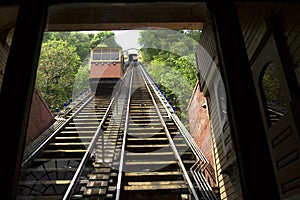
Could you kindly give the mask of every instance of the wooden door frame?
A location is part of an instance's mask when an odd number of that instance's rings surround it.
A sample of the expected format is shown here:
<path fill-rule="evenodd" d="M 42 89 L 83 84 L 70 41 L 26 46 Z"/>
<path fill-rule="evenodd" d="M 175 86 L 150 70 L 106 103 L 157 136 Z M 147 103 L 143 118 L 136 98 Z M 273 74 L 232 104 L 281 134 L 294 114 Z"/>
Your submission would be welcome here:
<path fill-rule="evenodd" d="M 236 153 L 236 159 L 239 172 L 242 191 L 242 195 L 244 199 L 260 199 L 262 194 L 268 194 L 270 199 L 274 200 L 279 199 L 279 194 L 277 189 L 276 180 L 272 165 L 272 161 L 270 155 L 266 136 L 260 112 L 260 110 L 247 54 L 236 8 L 235 1 L 219 2 L 221 1 L 212 0 L 207 3 L 212 22 L 219 60 L 220 60 L 220 69 L 224 82 L 227 93 L 228 111 L 229 122 L 234 149 Z M 264 179 L 260 178 L 264 175 Z"/>

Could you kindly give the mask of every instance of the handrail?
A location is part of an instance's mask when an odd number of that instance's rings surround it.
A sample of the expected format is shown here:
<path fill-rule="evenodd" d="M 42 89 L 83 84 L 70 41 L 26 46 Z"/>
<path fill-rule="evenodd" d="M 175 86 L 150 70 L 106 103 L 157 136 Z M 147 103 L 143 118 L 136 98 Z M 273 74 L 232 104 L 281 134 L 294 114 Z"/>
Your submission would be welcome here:
<path fill-rule="evenodd" d="M 160 120 L 164 129 L 170 144 L 172 149 L 179 164 L 183 172 L 185 180 L 186 180 L 193 195 L 196 200 L 199 200 L 198 196 L 194 188 L 193 183 L 192 183 L 186 170 L 176 147 L 173 141 L 170 133 L 164 120 L 160 111 L 150 90 L 146 80 L 145 79 L 145 74 L 143 73 L 144 74 L 143 79 L 146 84 L 145 84 L 149 93 L 151 97 L 151 99 L 155 107 Z M 142 71 L 140 67 L 139 69 Z"/>
<path fill-rule="evenodd" d="M 201 168 L 202 172 L 209 164 L 208 160 L 206 158 L 194 140 L 191 136 L 188 131 L 179 119 L 177 115 L 173 112 L 172 112 L 168 109 L 164 109 L 168 112 L 168 116 L 170 116 L 185 139 L 185 140 L 190 147 L 194 154 L 195 156 L 196 154 L 197 159 L 196 163 L 193 165 L 197 165 L 200 162 L 202 162 Z M 210 191 L 210 195 L 204 194 L 204 195 L 207 199 L 211 199 L 212 200 L 217 199 L 214 193 L 213 192 L 211 187 L 205 178 L 202 174 L 196 176 L 192 166 L 190 170 L 191 170 L 192 173 L 194 178 L 196 178 L 197 182 L 196 184 L 201 188 L 201 192 L 206 191 Z M 159 96 L 158 89 L 156 85 L 155 86 L 154 81 L 151 77 L 146 71 L 142 65 L 139 65 L 142 67 L 140 67 L 143 71 L 147 78 L 152 84 L 150 84 L 157 96 Z M 167 108 L 165 104 L 162 99 L 163 98 L 159 98 L 159 99 L 164 106 L 166 108 Z M 197 168 L 200 167 L 199 165 Z"/>
<path fill-rule="evenodd" d="M 199 156 L 199 160 L 200 159 L 205 162 L 208 163 L 208 161 L 203 154 L 194 140 L 191 136 L 188 131 L 178 118 L 177 115 L 172 112 L 168 109 L 166 109 L 169 115 L 173 120 L 177 126 L 180 130 L 183 135 L 188 143 L 192 148 L 192 152 L 193 151 L 195 155 Z M 146 70 L 142 68 L 145 74 L 146 72 L 148 79 L 152 80 L 151 82 L 152 82 L 151 86 L 155 91 L 157 95 L 159 95 L 156 87 L 154 88 L 153 80 L 148 77 L 150 77 L 150 75 L 145 71 Z M 159 98 L 161 102 L 164 106 L 166 108 L 165 103 L 161 100 L 163 99 Z"/>
<path fill-rule="evenodd" d="M 201 192 L 201 193 L 205 199 L 217 199 L 212 191 L 212 189 L 209 184 L 208 184 L 206 179 L 202 173 L 201 172 L 201 165 L 198 163 L 200 160 L 194 164 L 191 168 L 196 168 L 193 170 L 191 170 L 191 172 L 193 176 L 197 181 L 196 182 L 197 186 L 202 189 Z"/>
<path fill-rule="evenodd" d="M 119 166 L 118 179 L 116 189 L 116 200 L 119 200 L 120 196 L 121 186 L 122 179 L 123 167 L 125 152 L 125 148 L 127 135 L 128 129 L 129 114 L 131 95 L 132 86 L 133 72 L 133 68 L 129 69 L 131 70 L 130 85 L 128 95 L 127 106 L 126 115 L 124 131 L 123 136 L 122 143 L 121 154 Z"/>
<path fill-rule="evenodd" d="M 161 102 L 166 109 L 167 113 L 168 111 L 168 116 L 170 116 L 173 120 L 177 126 L 180 130 L 184 137 L 188 143 L 192 148 L 192 152 L 193 151 L 195 155 L 199 156 L 199 159 L 203 160 L 204 162 L 208 163 L 207 159 L 205 157 L 197 145 L 194 140 L 191 136 L 188 131 L 181 122 L 178 118 L 177 115 L 172 112 L 168 109 L 167 108 L 165 104 L 162 100 L 162 98 L 159 98 Z M 151 80 L 152 84 L 151 85 L 155 92 L 157 96 L 159 96 L 158 91 L 155 85 L 155 88 L 153 82 L 153 81 L 150 77 L 150 75 L 146 72 L 144 68 L 142 66 L 142 68 L 144 72 L 147 76 L 148 80 Z"/>

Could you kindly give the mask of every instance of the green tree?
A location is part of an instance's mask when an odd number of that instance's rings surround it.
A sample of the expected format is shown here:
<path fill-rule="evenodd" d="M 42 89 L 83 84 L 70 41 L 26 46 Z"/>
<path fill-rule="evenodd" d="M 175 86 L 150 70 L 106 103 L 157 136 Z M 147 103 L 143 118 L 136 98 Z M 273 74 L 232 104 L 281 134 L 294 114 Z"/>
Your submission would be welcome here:
<path fill-rule="evenodd" d="M 142 57 L 144 62 L 151 62 L 157 60 L 164 63 L 169 66 L 171 66 L 178 70 L 188 79 L 190 83 L 194 86 L 197 80 L 197 75 L 195 57 L 195 52 L 198 44 L 197 40 L 199 40 L 200 35 L 200 31 L 193 30 L 187 31 L 179 30 L 181 31 L 167 30 L 146 30 L 141 32 L 141 37 L 139 38 L 139 42 L 143 47 L 141 50 Z"/>
<path fill-rule="evenodd" d="M 190 98 L 193 88 L 190 84 L 188 80 L 176 69 L 166 65 L 164 62 L 157 61 L 153 61 L 153 62 L 146 64 L 145 67 L 147 71 L 155 81 L 158 85 L 164 94 L 168 98 L 169 102 L 172 102 L 172 105 L 176 107 L 176 113 L 188 129 L 188 116 L 186 111 Z"/>
<path fill-rule="evenodd" d="M 114 38 L 114 33 L 110 31 L 101 31 L 97 34 L 87 34 L 82 32 L 78 32 L 45 32 L 42 45 L 36 82 L 37 86 L 45 100 L 51 111 L 54 112 L 56 107 L 61 108 L 63 107 L 63 102 L 69 103 L 69 99 L 74 97 L 89 88 L 88 79 L 89 72 L 88 71 L 88 65 L 90 57 L 90 49 L 92 45 L 104 44 L 112 46 L 118 46 Z"/>
<path fill-rule="evenodd" d="M 114 35 L 115 34 L 111 31 L 101 31 L 97 33 L 91 41 L 90 46 L 90 48 L 93 48 L 100 44 L 109 46 L 110 47 L 119 47 L 119 46 L 115 40 Z"/>
<path fill-rule="evenodd" d="M 66 41 L 53 39 L 42 43 L 42 45 L 36 82 L 38 88 L 45 100 L 51 111 L 55 112 L 55 107 L 62 108 L 64 102 L 69 100 L 72 95 L 73 87 L 77 71 L 81 64 L 80 58 L 76 51 L 76 47 L 71 45 Z"/>
<path fill-rule="evenodd" d="M 171 30 L 146 30 L 141 32 L 141 37 L 139 38 L 139 42 L 142 47 L 141 52 L 144 64 L 148 72 L 153 78 L 172 102 L 177 108 L 177 114 L 184 123 L 187 128 L 188 126 L 188 116 L 186 110 L 195 85 L 197 81 L 197 75 L 195 53 L 197 47 L 201 32 L 196 30 L 181 30 L 177 31 Z"/>
<path fill-rule="evenodd" d="M 89 66 L 90 65 L 86 64 L 82 66 L 78 69 L 73 87 L 73 94 L 77 94 L 77 95 L 89 88 Z"/>
<path fill-rule="evenodd" d="M 75 47 L 76 47 L 76 51 L 79 56 L 81 61 L 83 62 L 86 58 L 89 55 L 91 42 L 92 38 L 94 38 L 94 34 L 86 34 L 81 32 L 77 32 L 75 31 L 73 32 L 45 32 L 44 35 L 43 42 L 55 40 L 60 40 L 67 41 L 67 42 Z"/>

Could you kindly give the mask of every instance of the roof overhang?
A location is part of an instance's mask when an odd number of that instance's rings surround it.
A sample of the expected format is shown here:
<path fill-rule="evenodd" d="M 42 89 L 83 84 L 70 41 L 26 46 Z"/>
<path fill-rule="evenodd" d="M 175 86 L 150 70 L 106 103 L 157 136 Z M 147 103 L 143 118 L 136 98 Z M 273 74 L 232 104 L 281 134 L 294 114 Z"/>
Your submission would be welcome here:
<path fill-rule="evenodd" d="M 61 4 L 50 6 L 48 13 L 48 21 L 46 29 L 49 31 L 67 31 L 90 30 L 117 30 L 144 29 L 150 27 L 156 27 L 180 30 L 184 29 L 201 30 L 203 26 L 203 22 L 207 17 L 207 10 L 204 2 L 150 2 L 146 3 L 143 2 L 139 3 L 83 3 Z"/>

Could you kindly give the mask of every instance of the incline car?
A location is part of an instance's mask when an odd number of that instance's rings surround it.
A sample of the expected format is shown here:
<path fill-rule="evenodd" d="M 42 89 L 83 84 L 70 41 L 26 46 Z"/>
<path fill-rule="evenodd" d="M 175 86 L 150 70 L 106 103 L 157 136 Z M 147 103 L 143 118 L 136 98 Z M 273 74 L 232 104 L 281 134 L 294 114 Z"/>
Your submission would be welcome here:
<path fill-rule="evenodd" d="M 116 47 L 98 46 L 91 49 L 90 65 L 89 72 L 89 82 L 91 89 L 95 94 L 111 92 L 114 88 L 119 80 L 122 78 L 124 73 L 123 68 L 124 59 L 123 52 L 121 47 Z"/>

